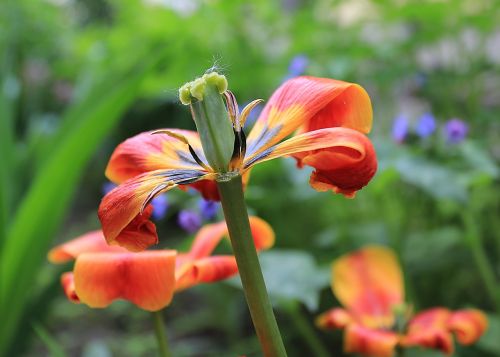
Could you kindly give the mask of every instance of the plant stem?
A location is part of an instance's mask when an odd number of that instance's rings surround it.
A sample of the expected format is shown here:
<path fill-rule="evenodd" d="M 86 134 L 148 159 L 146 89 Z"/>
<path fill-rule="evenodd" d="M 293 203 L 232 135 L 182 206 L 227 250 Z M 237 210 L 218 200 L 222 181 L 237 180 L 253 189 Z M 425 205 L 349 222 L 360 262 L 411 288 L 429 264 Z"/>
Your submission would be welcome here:
<path fill-rule="evenodd" d="M 497 313 L 500 312 L 500 298 L 496 287 L 497 283 L 493 268 L 490 263 L 482 245 L 481 236 L 471 211 L 466 211 L 462 213 L 462 218 L 465 228 L 465 233 L 468 244 L 472 252 L 474 260 L 492 303 L 493 303 Z"/>
<path fill-rule="evenodd" d="M 158 343 L 159 355 L 162 357 L 172 357 L 168 344 L 168 342 L 166 334 L 166 330 L 161 311 L 162 310 L 153 312 L 152 313 L 154 323 L 155 333 Z"/>
<path fill-rule="evenodd" d="M 236 259 L 245 295 L 255 329 L 265 356 L 270 357 L 287 356 L 277 324 L 267 292 L 260 265 L 251 232 L 246 205 L 244 200 L 242 180 L 241 176 L 237 175 L 226 181 L 218 181 L 217 183 L 234 254 Z"/>

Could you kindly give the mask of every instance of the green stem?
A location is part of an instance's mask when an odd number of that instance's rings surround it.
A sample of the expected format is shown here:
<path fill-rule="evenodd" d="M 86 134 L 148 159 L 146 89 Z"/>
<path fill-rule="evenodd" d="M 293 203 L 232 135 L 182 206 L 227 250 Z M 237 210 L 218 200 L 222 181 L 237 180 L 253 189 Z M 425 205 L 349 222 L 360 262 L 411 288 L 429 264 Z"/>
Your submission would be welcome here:
<path fill-rule="evenodd" d="M 465 231 L 467 242 L 472 252 L 474 260 L 487 291 L 488 294 L 491 301 L 494 305 L 497 312 L 500 312 L 500 301 L 498 292 L 496 288 L 497 283 L 493 268 L 490 263 L 482 245 L 481 236 L 473 216 L 471 212 L 462 212 L 462 219 L 465 227 Z"/>
<path fill-rule="evenodd" d="M 163 319 L 162 315 L 161 310 L 159 311 L 152 312 L 154 324 L 155 333 L 157 340 L 158 344 L 159 354 L 162 357 L 171 357 L 172 355 L 170 351 L 166 334 L 166 330 Z"/>
<path fill-rule="evenodd" d="M 295 327 L 307 343 L 313 355 L 317 357 L 327 357 L 331 355 L 322 343 L 312 328 L 310 323 L 301 310 L 301 306 L 297 303 L 294 303 L 286 305 L 286 309 L 288 314 L 295 326 Z"/>
<path fill-rule="evenodd" d="M 277 324 L 267 292 L 256 250 L 251 233 L 247 210 L 244 199 L 241 175 L 237 175 L 225 181 L 218 181 L 217 184 L 234 254 L 236 259 L 245 295 L 255 329 L 265 356 L 270 357 L 287 356 Z"/>

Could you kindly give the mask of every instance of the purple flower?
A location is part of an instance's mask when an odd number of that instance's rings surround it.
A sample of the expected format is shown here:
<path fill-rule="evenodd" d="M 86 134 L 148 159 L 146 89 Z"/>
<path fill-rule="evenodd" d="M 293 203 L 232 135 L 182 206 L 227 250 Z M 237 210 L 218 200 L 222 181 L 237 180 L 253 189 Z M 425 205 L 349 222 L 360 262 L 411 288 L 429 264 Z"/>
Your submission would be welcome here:
<path fill-rule="evenodd" d="M 424 138 L 426 138 L 433 134 L 436 129 L 436 122 L 434 116 L 430 113 L 424 113 L 420 118 L 418 121 L 416 129 L 416 133 L 419 137 Z"/>
<path fill-rule="evenodd" d="M 166 213 L 168 212 L 169 204 L 167 198 L 165 194 L 161 194 L 157 196 L 152 200 L 153 209 L 152 216 L 155 220 L 159 220 L 165 217 Z"/>
<path fill-rule="evenodd" d="M 401 114 L 394 119 L 392 129 L 392 137 L 396 142 L 400 143 L 404 142 L 405 139 L 408 134 L 409 125 L 409 121 L 407 117 L 405 115 Z"/>
<path fill-rule="evenodd" d="M 189 233 L 194 233 L 201 227 L 202 221 L 200 216 L 196 212 L 188 210 L 181 210 L 179 213 L 177 221 L 180 227 Z"/>
<path fill-rule="evenodd" d="M 155 220 L 159 220 L 165 217 L 169 206 L 167 198 L 165 194 L 161 194 L 157 196 L 152 200 L 153 209 L 152 216 Z M 105 182 L 102 186 L 103 195 L 107 194 L 114 189 L 117 185 L 111 182 Z"/>
<path fill-rule="evenodd" d="M 117 185 L 111 182 L 105 182 L 102 186 L 102 192 L 104 196 L 114 189 Z"/>
<path fill-rule="evenodd" d="M 219 203 L 215 201 L 200 199 L 199 204 L 199 209 L 201 213 L 201 216 L 206 220 L 210 220 L 214 219 L 218 211 L 219 207 Z"/>
<path fill-rule="evenodd" d="M 294 57 L 293 57 L 289 65 L 288 70 L 290 77 L 292 77 L 299 76 L 303 74 L 307 68 L 309 61 L 308 57 L 304 55 L 298 55 Z"/>
<path fill-rule="evenodd" d="M 446 122 L 444 129 L 445 135 L 448 142 L 453 144 L 457 144 L 464 140 L 467 135 L 468 131 L 468 125 L 463 121 L 459 119 L 455 118 Z"/>

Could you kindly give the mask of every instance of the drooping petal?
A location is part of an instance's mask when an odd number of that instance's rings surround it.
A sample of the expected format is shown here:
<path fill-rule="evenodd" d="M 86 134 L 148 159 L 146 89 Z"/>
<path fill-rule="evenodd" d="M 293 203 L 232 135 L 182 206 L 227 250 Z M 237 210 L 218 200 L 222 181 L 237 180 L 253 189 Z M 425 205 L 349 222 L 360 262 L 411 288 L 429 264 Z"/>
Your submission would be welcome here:
<path fill-rule="evenodd" d="M 310 183 L 312 187 L 319 191 L 333 190 L 334 192 L 343 194 L 351 198 L 355 192 L 365 186 L 375 174 L 377 167 L 376 155 L 372 144 L 366 136 L 354 130 L 345 128 L 331 128 L 329 129 L 322 129 L 298 135 L 266 150 L 258 155 L 245 161 L 245 168 L 249 168 L 257 163 L 274 159 L 282 156 L 291 155 L 297 159 L 299 168 L 305 165 L 311 166 L 316 169 L 311 176 Z"/>
<path fill-rule="evenodd" d="M 65 293 L 65 294 L 70 301 L 74 303 L 80 303 L 80 301 L 76 293 L 75 289 L 74 278 L 74 274 L 71 272 L 66 272 L 61 275 L 61 284 Z"/>
<path fill-rule="evenodd" d="M 344 351 L 347 353 L 358 353 L 366 356 L 379 357 L 392 357 L 399 339 L 398 335 L 394 332 L 367 328 L 358 324 L 351 324 L 345 329 L 344 340 Z"/>
<path fill-rule="evenodd" d="M 149 219 L 153 209 L 148 206 L 141 212 L 145 204 L 156 195 L 169 190 L 180 183 L 195 181 L 200 178 L 205 177 L 203 172 L 194 170 L 157 170 L 140 175 L 128 180 L 108 193 L 101 202 L 98 213 L 102 225 L 104 236 L 109 244 L 117 244 L 132 251 L 141 251 L 158 241 L 155 225 Z"/>
<path fill-rule="evenodd" d="M 322 328 L 327 329 L 338 329 L 343 328 L 353 321 L 351 314 L 347 310 L 340 308 L 334 308 L 325 312 L 319 316 L 316 320 L 316 325 Z"/>
<path fill-rule="evenodd" d="M 161 250 L 136 253 L 86 253 L 79 256 L 76 261 L 74 272 L 75 291 L 80 301 L 94 308 L 104 308 L 117 299 L 124 299 L 130 301 L 144 310 L 153 311 L 159 310 L 168 305 L 172 299 L 175 287 L 175 267 L 176 251 Z"/>
<path fill-rule="evenodd" d="M 209 256 L 220 242 L 223 237 L 228 235 L 227 227 L 225 222 L 220 222 L 218 223 L 205 225 L 197 234 L 192 245 L 188 255 L 192 259 L 196 259 Z M 249 218 L 253 239 L 257 250 L 269 249 L 274 243 L 275 237 L 274 232 L 269 224 L 261 218 L 254 216 L 250 216 Z"/>
<path fill-rule="evenodd" d="M 343 256 L 336 260 L 332 267 L 332 290 L 338 299 L 364 326 L 376 328 L 390 328 L 394 321 L 393 308 L 403 303 L 404 299 L 404 290 L 402 273 L 396 257 L 390 249 L 380 246 L 369 246 Z"/>
<path fill-rule="evenodd" d="M 448 328 L 455 334 L 458 341 L 459 342 L 464 345 L 469 345 L 477 341 L 487 329 L 488 325 L 488 321 L 484 313 L 475 309 L 467 309 L 461 310 L 452 313 L 448 321 Z"/>
<path fill-rule="evenodd" d="M 311 77 L 297 77 L 284 82 L 273 94 L 260 115 L 258 120 L 248 137 L 248 153 L 250 157 L 261 152 L 282 140 L 300 127 L 301 132 L 305 132 L 324 128 L 339 127 L 350 128 L 366 134 L 370 131 L 372 123 L 372 109 L 369 97 L 365 90 L 360 85 L 331 79 Z"/>
<path fill-rule="evenodd" d="M 235 275 L 238 271 L 237 265 L 234 256 L 213 256 L 199 259 L 185 263 L 176 269 L 176 291 L 183 290 L 198 284 L 215 282 L 226 279 Z"/>
<path fill-rule="evenodd" d="M 193 158 L 190 153 L 187 145 L 181 141 L 162 133 L 152 134 L 152 132 L 144 132 L 126 140 L 118 146 L 114 151 L 107 166 L 105 174 L 110 180 L 116 183 L 121 183 L 136 176 L 150 171 L 170 169 L 188 169 L 199 170 L 200 167 Z M 186 137 L 199 157 L 204 159 L 200 141 L 197 132 L 193 131 L 174 129 L 168 129 L 169 131 L 180 134 Z"/>
<path fill-rule="evenodd" d="M 68 261 L 73 260 L 80 254 L 94 252 L 125 252 L 125 249 L 117 246 L 111 246 L 106 243 L 102 230 L 96 230 L 85 234 L 70 241 L 66 242 L 51 249 L 48 254 L 48 260 L 52 263 L 64 263 Z"/>
<path fill-rule="evenodd" d="M 449 355 L 453 353 L 453 341 L 452 336 L 448 329 L 448 321 L 450 317 L 450 313 L 448 309 L 442 308 L 434 308 L 422 312 L 418 314 L 409 322 L 407 334 L 400 343 L 404 346 L 420 346 L 428 348 L 438 349 Z"/>

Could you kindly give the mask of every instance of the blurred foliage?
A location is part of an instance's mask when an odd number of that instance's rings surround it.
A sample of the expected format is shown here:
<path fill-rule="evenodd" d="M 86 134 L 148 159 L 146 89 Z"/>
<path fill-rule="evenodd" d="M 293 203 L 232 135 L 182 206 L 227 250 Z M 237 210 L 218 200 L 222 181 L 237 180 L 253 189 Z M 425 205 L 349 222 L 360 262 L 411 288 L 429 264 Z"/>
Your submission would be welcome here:
<path fill-rule="evenodd" d="M 297 171 L 292 159 L 263 164 L 254 169 L 246 197 L 252 211 L 272 223 L 277 235 L 277 248 L 262 255 L 262 263 L 280 325 L 291 356 L 341 354 L 342 332 L 322 332 L 314 329 L 314 316 L 337 304 L 329 288 L 329 263 L 341 254 L 368 243 L 388 244 L 399 254 L 406 276 L 407 300 L 420 309 L 439 305 L 454 308 L 473 306 L 489 311 L 491 328 L 477 346 L 457 349 L 458 356 L 492 356 L 500 354 L 498 342 L 500 227 L 499 215 L 500 105 L 500 8 L 494 0 L 461 1 L 373 0 L 334 1 L 320 0 L 245 1 L 161 0 L 7 0 L 0 3 L 0 241 L 0 355 L 34 355 L 63 350 L 69 355 L 96 356 L 152 356 L 156 351 L 147 315 L 123 303 L 101 312 L 65 302 L 58 286 L 59 271 L 42 262 L 50 245 L 99 226 L 95 213 L 101 195 L 104 167 L 115 144 L 139 132 L 160 127 L 194 128 L 187 110 L 178 104 L 176 88 L 214 66 L 228 75 L 231 88 L 242 104 L 257 98 L 266 98 L 292 72 L 287 68 L 294 57 L 301 54 L 309 59 L 305 74 L 337 78 L 360 83 L 371 93 L 375 114 L 373 137 L 379 158 L 379 171 L 373 182 L 351 201 L 339 196 L 316 192 L 307 185 L 309 170 Z M 180 356 L 233 356 L 237 354 L 257 355 L 259 350 L 238 284 L 232 282 L 200 287 L 178 295 L 165 313 L 173 351 Z M 197 198 L 188 193 L 171 192 L 169 214 L 157 225 L 164 245 L 181 249 L 187 245 L 186 234 L 175 224 L 178 209 L 196 207 Z M 404 112 L 412 132 L 423 112 L 433 112 L 438 128 L 430 137 L 422 138 L 411 133 L 403 143 L 395 143 L 390 134 L 393 117 Z M 444 122 L 456 116 L 469 124 L 468 139 L 458 144 L 447 143 Z M 429 352 L 416 349 L 409 356 L 430 356 Z"/>

